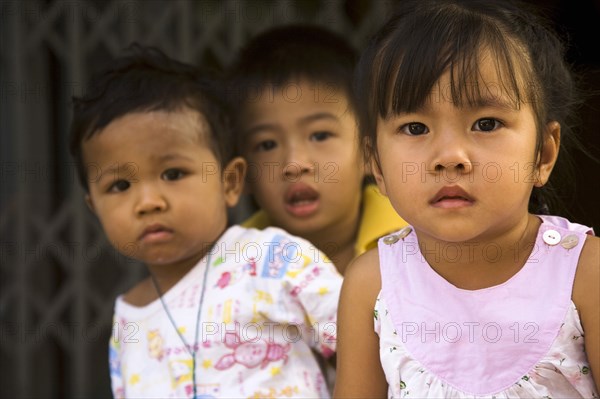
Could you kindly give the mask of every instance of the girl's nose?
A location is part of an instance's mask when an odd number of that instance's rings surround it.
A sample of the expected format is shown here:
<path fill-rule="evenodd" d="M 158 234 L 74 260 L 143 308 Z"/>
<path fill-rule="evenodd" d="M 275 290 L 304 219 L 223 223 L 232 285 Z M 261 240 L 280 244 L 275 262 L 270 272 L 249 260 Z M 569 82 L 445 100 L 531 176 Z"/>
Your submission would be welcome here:
<path fill-rule="evenodd" d="M 458 134 L 450 134 L 439 138 L 433 145 L 435 154 L 431 161 L 429 170 L 438 173 L 453 173 L 458 175 L 471 173 L 473 169 L 473 163 L 470 156 L 467 139 Z"/>

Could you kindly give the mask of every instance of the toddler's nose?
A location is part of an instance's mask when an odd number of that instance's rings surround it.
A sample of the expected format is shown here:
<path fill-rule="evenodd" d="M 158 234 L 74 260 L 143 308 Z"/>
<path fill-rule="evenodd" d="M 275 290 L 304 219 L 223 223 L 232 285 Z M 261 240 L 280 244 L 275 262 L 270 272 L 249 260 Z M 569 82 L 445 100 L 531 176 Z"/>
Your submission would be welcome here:
<path fill-rule="evenodd" d="M 135 211 L 137 215 L 143 215 L 152 213 L 157 212 L 161 212 L 167 209 L 167 202 L 164 196 L 159 189 L 148 185 L 140 188 L 140 192 Z"/>

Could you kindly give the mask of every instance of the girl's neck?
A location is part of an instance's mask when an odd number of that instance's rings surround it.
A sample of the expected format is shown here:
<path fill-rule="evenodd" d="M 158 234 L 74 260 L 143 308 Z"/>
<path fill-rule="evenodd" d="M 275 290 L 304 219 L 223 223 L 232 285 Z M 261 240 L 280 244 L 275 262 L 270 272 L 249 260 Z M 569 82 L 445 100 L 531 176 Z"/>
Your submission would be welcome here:
<path fill-rule="evenodd" d="M 508 280 L 518 272 L 524 266 L 534 247 L 537 234 L 541 221 L 536 216 L 528 215 L 523 221 L 492 240 L 471 242 L 453 243 L 443 242 L 425 237 L 419 237 L 419 243 L 421 252 L 429 264 L 439 275 L 458 288 L 472 290 L 482 289 L 498 285 Z"/>

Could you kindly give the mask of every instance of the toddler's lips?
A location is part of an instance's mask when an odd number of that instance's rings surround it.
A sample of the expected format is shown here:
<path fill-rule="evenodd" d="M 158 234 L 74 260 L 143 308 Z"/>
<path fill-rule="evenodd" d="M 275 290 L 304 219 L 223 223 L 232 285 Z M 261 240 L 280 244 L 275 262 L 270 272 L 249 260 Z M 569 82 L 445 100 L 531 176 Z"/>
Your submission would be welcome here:
<path fill-rule="evenodd" d="M 443 208 L 447 209 L 452 208 L 458 208 L 470 206 L 475 202 L 475 199 L 470 196 L 466 191 L 459 186 L 446 186 L 437 192 L 436 194 L 430 202 L 431 205 L 438 208 Z"/>
<path fill-rule="evenodd" d="M 159 242 L 167 240 L 172 236 L 173 230 L 159 224 L 154 224 L 147 226 L 139 237 L 139 241 L 150 242 Z"/>
<path fill-rule="evenodd" d="M 303 183 L 298 183 L 290 186 L 285 195 L 285 208 L 287 212 L 296 217 L 307 217 L 315 213 L 319 207 L 319 194 L 315 189 L 308 185 Z"/>

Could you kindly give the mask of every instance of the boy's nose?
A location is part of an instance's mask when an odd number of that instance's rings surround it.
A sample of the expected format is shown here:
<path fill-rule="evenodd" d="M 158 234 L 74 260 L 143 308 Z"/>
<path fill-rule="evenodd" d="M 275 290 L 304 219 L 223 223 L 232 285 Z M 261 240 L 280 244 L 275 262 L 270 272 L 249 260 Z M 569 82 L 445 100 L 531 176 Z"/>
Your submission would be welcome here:
<path fill-rule="evenodd" d="M 286 164 L 284 166 L 284 170 L 283 170 L 285 177 L 291 178 L 300 176 L 304 174 L 311 173 L 313 172 L 315 168 L 312 162 L 309 154 L 306 148 L 301 148 L 297 147 L 290 150 L 288 155 Z"/>
<path fill-rule="evenodd" d="M 144 187 L 140 188 L 140 192 L 138 200 L 135 209 L 135 213 L 140 216 L 157 212 L 164 212 L 167 208 L 167 202 L 163 194 L 157 188 L 151 187 Z"/>

